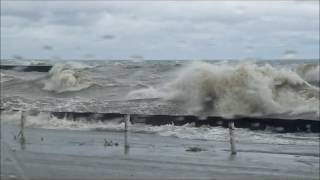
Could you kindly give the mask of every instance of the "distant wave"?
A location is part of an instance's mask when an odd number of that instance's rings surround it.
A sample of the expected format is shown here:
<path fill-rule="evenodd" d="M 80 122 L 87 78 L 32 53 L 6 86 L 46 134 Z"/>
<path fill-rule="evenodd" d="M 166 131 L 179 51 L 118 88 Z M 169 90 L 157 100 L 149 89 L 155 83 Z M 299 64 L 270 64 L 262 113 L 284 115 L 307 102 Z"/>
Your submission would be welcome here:
<path fill-rule="evenodd" d="M 90 78 L 86 77 L 84 73 L 82 73 L 81 69 L 88 68 L 85 66 L 79 66 L 77 63 L 76 67 L 65 64 L 55 64 L 49 72 L 49 78 L 47 79 L 41 80 L 44 85 L 43 89 L 46 90 L 55 92 L 60 93 L 70 91 L 79 91 L 83 89 L 89 88 L 90 86 L 94 85 L 94 83 Z"/>
<path fill-rule="evenodd" d="M 223 116 L 264 114 L 281 113 L 294 113 L 315 112 L 319 117 L 319 88 L 311 85 L 295 72 L 285 68 L 279 69 L 275 68 L 270 65 L 259 66 L 252 63 L 241 63 L 232 65 L 228 64 L 212 64 L 201 62 L 195 62 L 185 67 L 180 71 L 175 79 L 166 84 L 162 85 L 157 88 L 151 87 L 132 91 L 128 94 L 128 98 L 161 98 L 172 101 L 181 101 L 187 110 L 191 112 L 204 112 L 211 114 Z"/>
<path fill-rule="evenodd" d="M 80 70 L 91 69 L 96 67 L 97 66 L 87 64 L 87 63 L 78 62 L 74 61 L 72 61 L 64 63 L 64 67 L 65 66 L 69 68 Z"/>
<path fill-rule="evenodd" d="M 10 75 L 0 72 L 0 81 L 1 83 L 9 81 L 16 79 L 16 77 L 11 75 Z"/>

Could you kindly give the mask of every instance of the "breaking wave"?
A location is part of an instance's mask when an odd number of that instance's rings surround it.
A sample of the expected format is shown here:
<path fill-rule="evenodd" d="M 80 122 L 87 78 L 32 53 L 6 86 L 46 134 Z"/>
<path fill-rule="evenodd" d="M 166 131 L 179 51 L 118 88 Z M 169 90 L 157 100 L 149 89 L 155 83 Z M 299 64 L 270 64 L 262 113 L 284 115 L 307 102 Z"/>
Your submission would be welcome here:
<path fill-rule="evenodd" d="M 60 93 L 70 91 L 79 91 L 83 89 L 89 88 L 91 86 L 95 84 L 92 80 L 85 76 L 85 75 L 81 70 L 85 67 L 78 68 L 65 64 L 55 64 L 49 72 L 49 78 L 42 81 L 44 85 L 43 89 L 46 90 L 55 92 Z"/>
<path fill-rule="evenodd" d="M 128 98 L 160 98 L 171 101 L 182 102 L 183 106 L 191 113 L 205 112 L 206 114 L 223 116 L 246 115 L 258 115 L 278 113 L 285 113 L 296 114 L 308 112 L 313 112 L 319 117 L 319 88 L 312 85 L 302 78 L 295 72 L 284 68 L 275 68 L 268 64 L 261 66 L 251 63 L 241 63 L 230 66 L 230 64 L 212 64 L 201 62 L 195 62 L 182 69 L 174 80 L 157 88 L 150 87 L 133 91 L 128 94 Z"/>
<path fill-rule="evenodd" d="M 319 86 L 320 84 L 320 69 L 319 64 L 302 64 L 297 67 L 297 72 L 303 79 L 312 84 Z"/>

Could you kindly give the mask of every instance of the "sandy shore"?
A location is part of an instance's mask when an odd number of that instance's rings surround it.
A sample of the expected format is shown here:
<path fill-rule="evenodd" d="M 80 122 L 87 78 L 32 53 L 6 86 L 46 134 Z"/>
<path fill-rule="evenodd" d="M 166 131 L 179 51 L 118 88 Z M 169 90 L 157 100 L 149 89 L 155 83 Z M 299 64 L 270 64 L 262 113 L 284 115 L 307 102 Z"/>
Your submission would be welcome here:
<path fill-rule="evenodd" d="M 96 131 L 54 130 L 27 128 L 24 131 L 25 143 L 20 144 L 19 126 L 2 124 L 1 129 L 1 179 L 319 179 L 319 146 L 313 145 L 285 145 L 261 143 L 236 143 L 237 155 L 230 155 L 230 146 L 228 141 L 213 141 L 182 139 L 171 137 L 163 137 L 155 134 Z"/>

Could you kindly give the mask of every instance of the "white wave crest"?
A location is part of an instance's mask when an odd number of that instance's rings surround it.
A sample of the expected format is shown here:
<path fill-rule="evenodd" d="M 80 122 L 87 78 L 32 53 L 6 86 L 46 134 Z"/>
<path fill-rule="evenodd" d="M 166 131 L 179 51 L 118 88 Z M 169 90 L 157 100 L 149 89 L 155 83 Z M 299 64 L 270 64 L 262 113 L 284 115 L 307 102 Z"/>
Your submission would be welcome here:
<path fill-rule="evenodd" d="M 304 64 L 299 66 L 298 66 L 296 71 L 302 78 L 310 83 L 315 84 L 320 84 L 320 69 L 319 64 Z"/>
<path fill-rule="evenodd" d="M 181 101 L 189 113 L 205 112 L 212 115 L 228 116 L 241 115 L 255 115 L 277 113 L 294 113 L 315 112 L 319 117 L 319 89 L 311 85 L 300 77 L 297 73 L 287 69 L 278 69 L 268 65 L 261 66 L 251 63 L 227 64 L 212 64 L 201 62 L 195 62 L 182 69 L 174 80 L 158 88 L 152 88 L 136 90 L 129 93 L 130 98 L 146 96 L 149 98 L 162 98 L 166 100 Z"/>
<path fill-rule="evenodd" d="M 85 89 L 93 85 L 94 83 L 88 78 L 78 69 L 72 68 L 69 66 L 62 64 L 55 64 L 49 72 L 49 79 L 44 80 L 43 82 L 44 86 L 43 88 L 44 90 L 53 91 L 58 93 L 70 91 L 79 91 L 83 89 Z"/>
<path fill-rule="evenodd" d="M 84 69 L 91 69 L 96 67 L 97 66 L 87 64 L 85 63 L 73 61 L 72 61 L 65 63 L 65 66 L 67 66 L 73 69 L 79 69 L 77 70 Z"/>
<path fill-rule="evenodd" d="M 129 92 L 128 96 L 126 96 L 130 99 L 143 99 L 160 98 L 165 97 L 165 94 L 162 92 L 152 87 L 147 87 L 149 88 L 144 88 L 137 90 L 136 90 Z"/>

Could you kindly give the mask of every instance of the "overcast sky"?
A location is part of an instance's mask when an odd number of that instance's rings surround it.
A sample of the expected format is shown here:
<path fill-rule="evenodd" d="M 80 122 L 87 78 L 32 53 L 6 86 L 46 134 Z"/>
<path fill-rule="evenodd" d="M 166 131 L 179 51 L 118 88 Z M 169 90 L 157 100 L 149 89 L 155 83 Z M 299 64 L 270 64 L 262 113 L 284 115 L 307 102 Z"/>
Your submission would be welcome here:
<path fill-rule="evenodd" d="M 141 1 L 130 2 L 126 1 L 121 2 L 81 1 L 74 2 L 70 1 L 47 2 L 17 1 L 19 2 L 1 1 L 1 58 L 90 59 L 123 59 L 144 57 L 146 59 L 233 59 L 256 58 L 260 59 L 289 58 L 319 58 L 319 1 L 239 1 L 203 1 L 199 2 L 155 1 L 151 2 Z"/>

